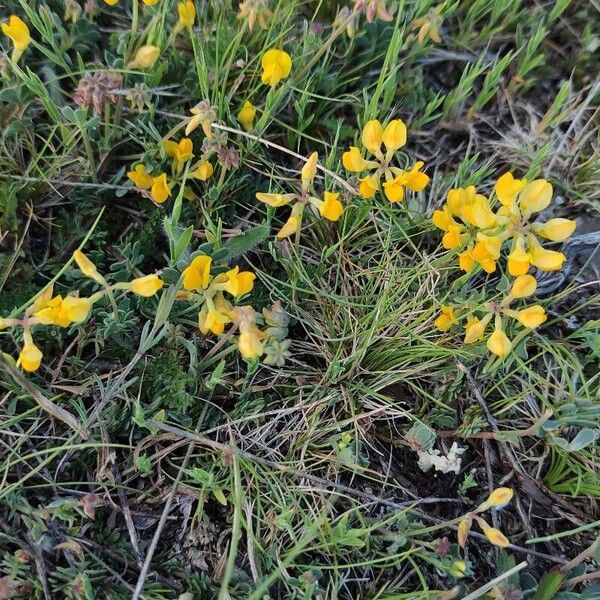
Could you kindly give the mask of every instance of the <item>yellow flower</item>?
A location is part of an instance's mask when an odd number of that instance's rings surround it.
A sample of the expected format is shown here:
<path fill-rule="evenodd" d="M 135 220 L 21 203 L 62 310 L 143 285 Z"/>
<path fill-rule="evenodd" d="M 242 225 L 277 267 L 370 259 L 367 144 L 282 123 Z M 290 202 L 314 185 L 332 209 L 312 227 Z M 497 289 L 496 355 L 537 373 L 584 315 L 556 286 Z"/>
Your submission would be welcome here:
<path fill-rule="evenodd" d="M 130 283 L 130 290 L 136 294 L 145 297 L 150 297 L 154 295 L 163 287 L 164 283 L 156 274 L 152 274 L 134 279 Z"/>
<path fill-rule="evenodd" d="M 36 346 L 31 338 L 31 334 L 25 336 L 25 342 L 23 348 L 22 348 L 17 361 L 17 366 L 21 367 L 28 372 L 34 372 L 39 369 L 43 355 L 40 349 Z"/>
<path fill-rule="evenodd" d="M 384 193 L 389 202 L 394 203 L 403 200 L 404 196 L 404 176 L 400 175 L 394 179 L 383 184 Z"/>
<path fill-rule="evenodd" d="M 484 230 L 494 227 L 497 223 L 496 218 L 490 206 L 487 198 L 483 195 L 477 194 L 468 214 L 469 214 L 471 222 L 479 229 Z"/>
<path fill-rule="evenodd" d="M 86 320 L 92 307 L 92 302 L 90 298 L 82 298 L 74 296 L 68 296 L 64 298 L 59 295 L 48 301 L 43 308 L 33 314 L 39 323 L 47 325 L 55 325 L 63 327 L 67 327 L 73 323 L 80 323 Z"/>
<path fill-rule="evenodd" d="M 211 278 L 210 272 L 212 261 L 212 257 L 204 255 L 199 255 L 193 259 L 189 266 L 184 269 L 182 273 L 183 279 L 183 287 L 187 290 L 207 289 Z"/>
<path fill-rule="evenodd" d="M 442 5 L 437 6 L 437 7 L 430 9 L 426 17 L 419 18 L 412 20 L 411 27 L 414 29 L 418 29 L 417 39 L 421 44 L 428 36 L 435 44 L 440 44 L 442 41 L 439 34 L 439 28 L 443 22 L 441 16 Z"/>
<path fill-rule="evenodd" d="M 359 148 L 355 146 L 351 146 L 349 150 L 343 153 L 342 158 L 342 162 L 345 169 L 351 172 L 359 172 L 368 169 L 377 167 L 378 163 L 372 161 L 368 161 L 362 158 Z"/>
<path fill-rule="evenodd" d="M 273 207 L 279 207 L 287 204 L 295 198 L 295 194 L 279 194 L 258 192 L 255 195 L 258 200 Z"/>
<path fill-rule="evenodd" d="M 332 23 L 332 27 L 337 28 L 345 24 L 346 29 L 346 33 L 351 40 L 355 35 L 358 28 L 358 13 L 354 13 L 348 6 L 344 6 L 339 9 L 337 14 Z"/>
<path fill-rule="evenodd" d="M 104 2 L 110 6 L 112 6 L 116 5 L 119 1 L 120 0 L 104 0 Z"/>
<path fill-rule="evenodd" d="M 187 161 L 193 157 L 193 144 L 191 138 L 183 138 L 177 143 L 171 140 L 166 140 L 163 145 L 166 155 L 179 163 Z"/>
<path fill-rule="evenodd" d="M 508 256 L 508 269 L 511 276 L 518 276 L 526 274 L 532 261 L 532 255 L 524 249 L 524 240 L 520 235 L 516 240 L 514 248 Z"/>
<path fill-rule="evenodd" d="M 292 214 L 281 228 L 276 235 L 277 240 L 281 240 L 291 236 L 299 230 L 301 226 L 302 216 Z"/>
<path fill-rule="evenodd" d="M 247 19 L 249 31 L 252 31 L 256 23 L 258 22 L 260 28 L 264 30 L 268 29 L 268 21 L 273 17 L 273 13 L 265 5 L 267 0 L 245 0 L 239 4 L 239 11 L 237 15 L 237 19 Z"/>
<path fill-rule="evenodd" d="M 527 275 L 521 275 L 516 278 L 512 286 L 510 294 L 515 298 L 523 298 L 528 297 L 534 294 L 537 287 L 537 282 L 535 278 L 531 275 L 525 274 Z"/>
<path fill-rule="evenodd" d="M 501 328 L 497 326 L 487 342 L 487 346 L 490 352 L 502 358 L 506 357 L 510 352 L 512 348 L 512 343 Z"/>
<path fill-rule="evenodd" d="M 178 22 L 176 26 L 176 31 L 180 30 L 184 28 L 192 28 L 194 24 L 196 15 L 196 11 L 194 3 L 192 0 L 185 0 L 187 1 L 177 3 L 177 8 L 179 17 Z"/>
<path fill-rule="evenodd" d="M 451 329 L 452 326 L 458 322 L 455 315 L 454 307 L 447 305 L 441 305 L 441 313 L 435 321 L 434 326 L 441 332 L 445 332 Z"/>
<path fill-rule="evenodd" d="M 493 490 L 487 500 L 482 504 L 488 507 L 501 508 L 507 505 L 511 500 L 515 492 L 510 488 L 505 487 L 501 487 Z"/>
<path fill-rule="evenodd" d="M 238 297 L 247 294 L 253 289 L 254 281 L 256 277 L 254 273 L 247 271 L 240 272 L 239 266 L 237 266 L 223 274 L 218 275 L 214 280 L 215 288 L 227 292 L 233 296 Z"/>
<path fill-rule="evenodd" d="M 381 124 L 378 120 L 374 119 L 366 123 L 362 131 L 362 140 L 363 144 L 371 154 L 377 155 L 381 150 L 381 146 L 383 139 L 384 130 Z"/>
<path fill-rule="evenodd" d="M 352 145 L 349 150 L 342 154 L 342 163 L 344 168 L 351 172 L 371 171 L 368 175 L 359 179 L 359 194 L 364 198 L 372 198 L 381 187 L 381 178 L 384 177 L 383 190 L 387 199 L 392 203 L 401 201 L 405 196 L 405 186 L 414 191 L 422 191 L 429 181 L 429 177 L 420 171 L 425 163 L 418 160 L 409 172 L 391 165 L 396 151 L 406 144 L 407 130 L 405 123 L 400 119 L 395 119 L 389 122 L 385 128 L 377 119 L 372 119 L 364 125 L 361 135 L 362 144 L 377 160 L 368 160 L 362 157 L 360 149 Z M 386 153 L 382 153 L 382 144 Z"/>
<path fill-rule="evenodd" d="M 547 320 L 547 316 L 543 307 L 539 305 L 533 305 L 517 312 L 517 318 L 519 322 L 529 329 L 534 329 L 545 322 Z"/>
<path fill-rule="evenodd" d="M 430 180 L 429 176 L 421 172 L 424 165 L 424 161 L 417 161 L 410 171 L 405 173 L 405 185 L 410 189 L 416 192 L 420 192 L 426 187 Z"/>
<path fill-rule="evenodd" d="M 494 545 L 499 547 L 504 548 L 508 546 L 510 542 L 504 535 L 501 531 L 488 525 L 486 521 L 480 517 L 476 517 L 477 522 L 478 522 L 488 540 Z"/>
<path fill-rule="evenodd" d="M 143 3 L 148 6 L 151 6 L 156 4 L 160 1 L 158 0 L 143 0 Z"/>
<path fill-rule="evenodd" d="M 340 193 L 336 193 L 325 191 L 324 194 L 324 201 L 320 204 L 319 209 L 321 216 L 331 221 L 338 221 L 343 212 L 343 205 L 338 199 Z"/>
<path fill-rule="evenodd" d="M 209 331 L 216 335 L 221 335 L 224 331 L 225 325 L 231 322 L 227 314 L 220 312 L 213 306 L 204 305 L 201 310 L 198 316 L 198 320 L 199 328 L 202 334 L 206 335 Z"/>
<path fill-rule="evenodd" d="M 524 179 L 515 179 L 511 172 L 507 172 L 500 177 L 497 181 L 494 188 L 496 195 L 502 204 L 506 207 L 512 207 L 519 192 L 521 192 L 528 182 Z"/>
<path fill-rule="evenodd" d="M 482 340 L 484 336 L 486 327 L 492 315 L 487 315 L 481 320 L 475 316 L 469 316 L 467 319 L 467 323 L 465 327 L 465 334 L 464 343 L 469 344 L 477 342 Z"/>
<path fill-rule="evenodd" d="M 246 131 L 249 131 L 253 129 L 255 116 L 256 116 L 257 108 L 248 100 L 246 100 L 237 115 L 238 119 Z"/>
<path fill-rule="evenodd" d="M 316 175 L 318 160 L 318 152 L 313 152 L 308 158 L 303 166 L 301 170 L 301 180 L 303 189 L 307 189 L 312 182 Z"/>
<path fill-rule="evenodd" d="M 132 171 L 127 172 L 127 177 L 132 181 L 136 188 L 143 190 L 149 189 L 152 187 L 154 178 L 146 171 L 146 167 L 142 164 L 138 164 L 134 166 Z"/>
<path fill-rule="evenodd" d="M 359 193 L 364 199 L 368 199 L 374 197 L 378 189 L 378 182 L 370 175 L 368 175 L 363 178 L 359 180 Z"/>
<path fill-rule="evenodd" d="M 185 135 L 187 136 L 199 126 L 201 126 L 206 137 L 211 139 L 212 135 L 212 123 L 216 120 L 217 116 L 215 108 L 211 106 L 209 101 L 205 100 L 200 102 L 190 109 L 192 116 L 187 124 L 185 131 Z"/>
<path fill-rule="evenodd" d="M 573 220 L 562 218 L 554 218 L 542 224 L 533 224 L 532 228 L 536 235 L 554 242 L 562 242 L 572 235 L 576 227 L 576 222 Z"/>
<path fill-rule="evenodd" d="M 1 26 L 3 33 L 11 39 L 13 46 L 12 60 L 16 62 L 31 42 L 31 38 L 29 29 L 25 22 L 16 15 L 11 15 L 9 18 L 8 23 L 2 23 Z"/>
<path fill-rule="evenodd" d="M 252 324 L 240 323 L 240 334 L 238 338 L 238 349 L 243 358 L 247 360 L 253 360 L 260 357 L 264 351 L 263 343 L 261 342 L 262 334 L 258 328 Z"/>
<path fill-rule="evenodd" d="M 539 179 L 527 184 L 521 192 L 519 198 L 519 202 L 520 208 L 524 213 L 528 214 L 540 212 L 546 208 L 551 202 L 553 191 L 552 185 L 544 179 Z"/>
<path fill-rule="evenodd" d="M 379 136 L 380 144 L 382 140 L 388 151 L 394 152 L 406 144 L 407 136 L 407 128 L 404 122 L 400 119 L 396 119 L 389 122 L 382 134 Z M 377 131 L 372 141 L 377 142 Z M 364 145 L 369 149 L 370 149 L 366 144 Z M 374 129 L 378 129 L 376 125 Z M 373 121 L 368 122 L 373 124 Z M 375 123 L 379 124 L 376 120 Z"/>
<path fill-rule="evenodd" d="M 262 78 L 263 84 L 273 86 L 277 85 L 281 80 L 289 76 L 291 71 L 292 63 L 290 55 L 286 51 L 275 49 L 271 49 L 266 51 L 262 58 L 261 63 L 263 69 Z"/>
<path fill-rule="evenodd" d="M 202 181 L 206 181 L 213 175 L 214 169 L 211 163 L 206 160 L 202 160 L 204 161 L 199 162 L 195 169 L 191 173 L 191 177 L 198 179 Z"/>
<path fill-rule="evenodd" d="M 143 69 L 151 68 L 157 60 L 160 54 L 160 48 L 153 45 L 145 45 L 140 47 L 133 59 L 127 66 L 127 68 L 132 69 L 134 68 Z"/>
<path fill-rule="evenodd" d="M 167 198 L 171 195 L 171 191 L 168 185 L 167 179 L 167 175 L 163 172 L 160 176 L 154 177 L 150 192 L 152 198 L 156 203 L 160 204 L 166 201 Z"/>
<path fill-rule="evenodd" d="M 73 253 L 73 257 L 78 267 L 83 274 L 87 277 L 93 279 L 97 277 L 98 273 L 97 269 L 94 263 L 81 251 L 77 249 Z"/>
<path fill-rule="evenodd" d="M 476 264 L 475 260 L 472 256 L 470 251 L 467 250 L 459 254 L 459 268 L 465 272 L 470 272 Z M 455 246 L 448 246 L 443 242 L 447 236 L 445 235 L 442 242 L 444 248 L 449 249 L 453 248 Z M 458 238 L 458 242 L 460 241 Z"/>
<path fill-rule="evenodd" d="M 566 258 L 564 254 L 560 252 L 545 249 L 534 240 L 532 238 L 530 242 L 531 262 L 534 266 L 543 271 L 553 271 L 561 269 Z"/>
<path fill-rule="evenodd" d="M 465 547 L 472 522 L 471 518 L 466 517 L 461 520 L 458 525 L 457 537 L 459 545 L 463 548 Z"/>

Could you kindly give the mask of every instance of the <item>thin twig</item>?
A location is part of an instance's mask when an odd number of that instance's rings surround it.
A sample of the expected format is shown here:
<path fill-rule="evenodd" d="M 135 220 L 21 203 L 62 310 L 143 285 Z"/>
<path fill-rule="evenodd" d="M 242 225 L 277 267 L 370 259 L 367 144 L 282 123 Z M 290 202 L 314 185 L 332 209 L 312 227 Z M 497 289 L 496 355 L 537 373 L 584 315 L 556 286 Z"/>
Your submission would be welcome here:
<path fill-rule="evenodd" d="M 524 561 L 485 584 L 477 590 L 462 598 L 462 600 L 474 600 L 480 597 L 488 591 L 495 587 L 499 583 L 505 580 L 527 567 L 528 562 Z"/>

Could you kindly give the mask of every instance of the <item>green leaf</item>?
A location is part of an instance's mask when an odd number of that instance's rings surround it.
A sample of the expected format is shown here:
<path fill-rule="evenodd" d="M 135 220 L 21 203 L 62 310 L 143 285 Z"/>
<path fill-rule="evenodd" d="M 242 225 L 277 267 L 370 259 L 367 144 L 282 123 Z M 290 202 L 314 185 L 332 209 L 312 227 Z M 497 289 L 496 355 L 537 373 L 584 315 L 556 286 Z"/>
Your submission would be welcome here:
<path fill-rule="evenodd" d="M 576 452 L 581 450 L 587 446 L 595 442 L 598 437 L 599 437 L 600 433 L 598 430 L 594 430 L 587 428 L 583 428 L 585 429 L 580 430 L 574 439 L 570 442 L 568 446 L 568 450 L 572 452 Z"/>
<path fill-rule="evenodd" d="M 265 240 L 269 234 L 269 229 L 268 224 L 264 223 L 249 230 L 243 234 L 230 239 L 224 244 L 222 249 L 227 252 L 227 258 L 233 258 L 245 254 Z"/>
<path fill-rule="evenodd" d="M 557 568 L 546 573 L 539 583 L 534 600 L 552 600 L 560 589 L 565 577 Z"/>

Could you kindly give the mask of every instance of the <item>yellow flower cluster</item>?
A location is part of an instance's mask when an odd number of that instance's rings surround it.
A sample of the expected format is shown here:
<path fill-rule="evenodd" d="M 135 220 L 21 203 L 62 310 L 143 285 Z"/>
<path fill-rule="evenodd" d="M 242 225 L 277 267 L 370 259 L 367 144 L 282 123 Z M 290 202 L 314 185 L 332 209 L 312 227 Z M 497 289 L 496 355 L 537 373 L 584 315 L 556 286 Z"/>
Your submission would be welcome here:
<path fill-rule="evenodd" d="M 494 190 L 500 205 L 494 212 L 492 203 L 485 195 L 478 194 L 474 186 L 453 189 L 448 193 L 446 205 L 440 210 L 435 210 L 432 219 L 434 225 L 445 232 L 441 242 L 444 248 L 458 251 L 460 268 L 467 272 L 477 265 L 490 274 L 495 271 L 503 247 L 506 243 L 510 249 L 507 259 L 508 272 L 513 276 L 524 275 L 533 266 L 543 271 L 560 270 L 565 260 L 563 253 L 543 248 L 537 238 L 558 242 L 566 240 L 575 231 L 575 222 L 568 219 L 556 218 L 543 223 L 535 221 L 531 218 L 549 206 L 553 192 L 552 185 L 543 178 L 529 182 L 525 179 L 515 179 L 511 173 L 506 173 L 497 180 Z"/>
<path fill-rule="evenodd" d="M 470 344 L 487 339 L 487 347 L 489 351 L 499 357 L 504 358 L 511 352 L 513 345 L 505 332 L 504 318 L 508 317 L 516 320 L 527 329 L 536 329 L 548 319 L 543 306 L 536 304 L 516 310 L 510 308 L 511 301 L 532 296 L 535 292 L 537 285 L 536 279 L 530 274 L 518 276 L 514 281 L 510 292 L 499 302 L 485 303 L 468 310 L 460 318 L 466 318 L 464 343 Z M 459 323 L 459 319 L 456 308 L 449 305 L 442 305 L 440 316 L 436 319 L 435 325 L 439 331 L 446 332 Z M 494 330 L 488 337 L 486 334 L 486 329 L 493 318 L 494 322 Z"/>
<path fill-rule="evenodd" d="M 153 175 L 148 172 L 146 166 L 138 163 L 127 174 L 128 179 L 133 183 L 135 187 L 149 197 L 158 204 L 164 203 L 171 195 L 171 191 L 175 182 L 170 183 L 165 172 Z M 172 177 L 177 181 L 185 163 L 194 157 L 192 139 L 183 138 L 178 142 L 168 140 L 164 142 L 163 147 L 166 156 L 172 160 Z M 190 169 L 189 177 L 203 181 L 208 180 L 213 174 L 214 168 L 207 158 L 203 157 Z"/>
<path fill-rule="evenodd" d="M 255 360 L 267 353 L 267 358 L 277 350 L 279 359 L 282 351 L 287 351 L 288 344 L 284 342 L 287 332 L 287 322 L 282 312 L 264 310 L 261 316 L 251 305 L 234 306 L 229 298 L 236 300 L 251 292 L 254 286 L 255 274 L 249 271 L 240 271 L 240 266 L 212 275 L 213 263 L 212 257 L 202 254 L 193 258 L 189 265 L 182 271 L 182 281 L 183 291 L 179 292 L 177 299 L 201 303 L 201 307 L 198 314 L 198 328 L 203 335 L 213 334 L 219 336 L 223 335 L 227 325 L 232 325 L 229 335 L 238 330 L 237 347 L 243 358 L 250 361 Z M 265 330 L 261 330 L 259 326 L 265 322 L 270 326 Z M 272 362 L 268 364 L 282 364 L 280 360 Z"/>
<path fill-rule="evenodd" d="M 507 505 L 511 500 L 514 494 L 513 489 L 503 487 L 493 490 L 487 500 L 481 504 L 473 511 L 462 517 L 459 521 L 457 535 L 459 545 L 464 548 L 467 542 L 468 535 L 474 520 L 477 523 L 490 543 L 501 548 L 507 547 L 510 542 L 500 530 L 491 526 L 481 517 L 477 514 L 490 509 L 499 509 Z"/>
<path fill-rule="evenodd" d="M 394 161 L 397 156 L 398 150 L 406 144 L 407 138 L 407 128 L 404 122 L 398 118 L 389 122 L 384 129 L 379 120 L 371 120 L 366 123 L 362 131 L 362 144 L 371 158 L 364 158 L 359 147 L 353 146 L 342 155 L 342 162 L 346 170 L 355 173 L 368 173 L 359 179 L 359 193 L 364 199 L 372 198 L 383 187 L 384 194 L 391 204 L 405 199 L 405 188 L 418 192 L 423 190 L 429 182 L 429 177 L 421 171 L 425 163 L 417 161 L 411 168 L 407 170 L 394 165 Z M 406 155 L 401 155 L 407 160 Z"/>
<path fill-rule="evenodd" d="M 506 173 L 497 180 L 494 190 L 499 206 L 495 211 L 493 202 L 473 187 L 450 189 L 444 208 L 435 211 L 432 217 L 433 224 L 444 232 L 441 243 L 445 249 L 458 251 L 459 265 L 464 272 L 474 272 L 477 267 L 490 274 L 495 272 L 502 257 L 503 248 L 507 249 L 506 262 L 508 274 L 516 278 L 508 295 L 501 302 L 489 302 L 468 310 L 458 310 L 466 320 L 464 341 L 468 344 L 486 339 L 489 351 L 502 358 L 509 354 L 514 345 L 505 333 L 503 316 L 515 319 L 528 329 L 533 329 L 545 322 L 547 318 L 544 308 L 537 304 L 518 310 L 511 309 L 509 305 L 514 300 L 533 296 L 537 286 L 536 279 L 528 273 L 532 266 L 541 271 L 553 271 L 561 268 L 565 260 L 563 252 L 545 249 L 538 239 L 560 242 L 568 238 L 575 229 L 575 221 L 558 217 L 544 222 L 535 221 L 534 216 L 549 206 L 553 192 L 551 184 L 544 179 L 533 180 L 517 179 L 510 173 Z M 442 306 L 441 313 L 434 325 L 441 331 L 448 331 L 459 321 L 456 306 Z M 486 326 L 494 319 L 494 329 L 490 336 L 486 337 Z"/>
<path fill-rule="evenodd" d="M 318 160 L 318 152 L 313 152 L 306 161 L 301 171 L 301 185 L 299 191 L 284 194 L 260 192 L 256 193 L 256 198 L 260 201 L 275 208 L 292 204 L 291 214 L 286 222 L 276 235 L 277 239 L 282 240 L 300 231 L 306 206 L 309 205 L 324 218 L 331 221 L 338 221 L 343 213 L 343 206 L 339 198 L 339 193 L 325 191 L 321 200 L 315 194 L 313 183 L 316 175 Z"/>
<path fill-rule="evenodd" d="M 136 278 L 131 281 L 109 285 L 90 260 L 80 251 L 75 251 L 73 258 L 84 275 L 102 285 L 103 289 L 89 297 L 80 297 L 75 294 L 64 297 L 60 295 L 53 296 L 53 285 L 46 287 L 27 310 L 22 318 L 0 318 L 0 329 L 11 327 L 21 327 L 23 331 L 23 345 L 16 364 L 28 372 L 33 372 L 39 369 L 44 354 L 33 341 L 32 328 L 37 325 L 56 326 L 64 328 L 84 322 L 89 316 L 92 306 L 106 295 L 118 290 L 130 292 L 143 297 L 150 297 L 157 293 L 163 286 L 163 281 L 156 273 Z"/>

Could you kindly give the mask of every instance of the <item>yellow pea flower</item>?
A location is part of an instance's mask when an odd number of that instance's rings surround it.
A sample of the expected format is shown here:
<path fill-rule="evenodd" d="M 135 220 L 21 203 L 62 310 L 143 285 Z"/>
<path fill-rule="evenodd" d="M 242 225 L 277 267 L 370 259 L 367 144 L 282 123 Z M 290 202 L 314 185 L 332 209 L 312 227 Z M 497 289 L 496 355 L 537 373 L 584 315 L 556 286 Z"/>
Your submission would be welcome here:
<path fill-rule="evenodd" d="M 187 161 L 193 157 L 193 144 L 191 138 L 183 138 L 177 143 L 171 140 L 166 140 L 163 145 L 163 146 L 168 157 L 172 158 L 180 163 Z"/>
<path fill-rule="evenodd" d="M 93 304 L 89 298 L 71 296 L 67 296 L 62 303 L 62 307 L 66 312 L 69 319 L 75 323 L 80 323 L 86 320 Z"/>
<path fill-rule="evenodd" d="M 514 248 L 507 258 L 508 268 L 510 275 L 515 276 L 525 275 L 529 269 L 533 257 L 531 253 L 525 250 L 523 237 L 519 236 L 516 240 Z"/>
<path fill-rule="evenodd" d="M 214 171 L 213 165 L 207 160 L 201 161 L 191 173 L 191 177 L 198 179 L 202 181 L 206 181 L 213 175 Z"/>
<path fill-rule="evenodd" d="M 501 327 L 497 325 L 494 331 L 488 339 L 487 344 L 489 351 L 501 358 L 506 357 L 512 349 L 512 344 Z"/>
<path fill-rule="evenodd" d="M 268 22 L 273 17 L 273 13 L 266 7 L 267 0 L 245 0 L 239 3 L 238 13 L 236 16 L 237 19 L 247 19 L 248 24 L 248 28 L 251 32 L 258 21 L 260 29 L 268 30 Z"/>
<path fill-rule="evenodd" d="M 376 179 L 372 175 L 368 175 L 363 178 L 359 180 L 359 193 L 362 198 L 367 199 L 374 197 L 379 187 Z"/>
<path fill-rule="evenodd" d="M 527 274 L 518 276 L 513 283 L 510 294 L 513 298 L 523 298 L 528 297 L 534 294 L 537 287 L 537 280 L 531 275 Z"/>
<path fill-rule="evenodd" d="M 94 279 L 98 273 L 97 269 L 95 265 L 83 252 L 79 250 L 75 250 L 73 253 L 73 257 L 77 265 L 80 270 L 86 277 Z"/>
<path fill-rule="evenodd" d="M 485 520 L 479 517 L 475 517 L 477 521 L 484 533 L 487 539 L 494 545 L 499 547 L 504 548 L 508 546 L 510 542 L 504 535 L 501 531 L 493 527 L 489 526 Z"/>
<path fill-rule="evenodd" d="M 441 313 L 434 322 L 434 326 L 441 332 L 446 332 L 451 329 L 452 326 L 458 322 L 456 318 L 455 313 L 454 307 L 447 305 L 441 305 Z"/>
<path fill-rule="evenodd" d="M 552 185 L 544 179 L 538 179 L 527 184 L 521 192 L 519 199 L 519 204 L 522 211 L 529 214 L 540 212 L 546 208 L 551 202 L 553 191 Z"/>
<path fill-rule="evenodd" d="M 407 136 L 407 128 L 404 122 L 400 119 L 396 119 L 389 122 L 385 129 L 380 137 L 380 139 L 388 150 L 393 152 L 404 146 L 406 144 Z M 372 141 L 376 142 L 378 136 L 375 136 Z M 375 123 L 379 123 L 376 120 Z"/>
<path fill-rule="evenodd" d="M 129 180 L 131 180 L 137 189 L 144 190 L 150 189 L 152 187 L 154 178 L 146 171 L 146 167 L 142 164 L 138 164 L 133 167 L 133 169 L 126 174 Z"/>
<path fill-rule="evenodd" d="M 566 259 L 565 255 L 561 252 L 549 250 L 545 249 L 534 240 L 530 240 L 531 264 L 543 271 L 553 271 L 561 269 Z"/>
<path fill-rule="evenodd" d="M 517 179 L 509 172 L 502 175 L 497 181 L 494 189 L 497 197 L 504 207 L 512 207 L 515 201 L 517 196 L 523 189 L 527 185 L 527 181 L 524 179 Z"/>
<path fill-rule="evenodd" d="M 265 52 L 261 60 L 261 64 L 263 69 L 262 78 L 262 83 L 271 86 L 275 86 L 283 79 L 289 76 L 292 66 L 292 61 L 290 56 L 286 51 L 275 49 L 271 49 Z"/>
<path fill-rule="evenodd" d="M 12 60 L 16 63 L 31 41 L 31 38 L 29 29 L 25 22 L 16 15 L 11 15 L 7 23 L 2 23 L 1 26 L 3 33 L 11 39 L 13 46 Z"/>
<path fill-rule="evenodd" d="M 474 246 L 470 253 L 471 258 L 479 264 L 486 273 L 493 273 L 496 269 L 496 263 L 493 255 L 488 251 L 486 243 L 479 240 Z"/>
<path fill-rule="evenodd" d="M 279 194 L 258 192 L 255 195 L 258 200 L 268 205 L 276 208 L 287 204 L 295 198 L 295 194 Z"/>
<path fill-rule="evenodd" d="M 473 224 L 480 229 L 485 230 L 494 227 L 497 223 L 496 217 L 490 207 L 488 199 L 483 195 L 477 194 L 471 208 L 470 217 Z"/>
<path fill-rule="evenodd" d="M 150 6 L 156 5 L 159 1 L 160 0 L 142 0 L 145 5 Z"/>
<path fill-rule="evenodd" d="M 384 183 L 383 185 L 384 193 L 389 202 L 393 203 L 401 201 L 404 199 L 404 189 L 405 179 L 403 175 L 399 175 L 394 179 Z"/>
<path fill-rule="evenodd" d="M 468 538 L 468 534 L 470 530 L 472 523 L 472 519 L 468 517 L 459 520 L 457 535 L 458 542 L 462 549 L 466 544 Z"/>
<path fill-rule="evenodd" d="M 363 144 L 372 154 L 376 155 L 380 153 L 384 130 L 381 124 L 378 120 L 374 119 L 366 123 L 362 131 L 362 140 Z"/>
<path fill-rule="evenodd" d="M 472 270 L 476 264 L 475 260 L 472 256 L 470 251 L 465 251 L 459 254 L 459 268 L 465 272 L 468 272 Z M 443 244 L 444 248 L 450 249 L 454 246 L 447 246 Z"/>
<path fill-rule="evenodd" d="M 171 195 L 171 191 L 168 184 L 167 179 L 167 175 L 163 172 L 160 176 L 154 177 L 150 192 L 152 198 L 156 203 L 160 204 L 165 202 L 167 198 Z"/>
<path fill-rule="evenodd" d="M 562 242 L 572 235 L 576 227 L 576 222 L 573 220 L 562 218 L 554 218 L 542 224 L 534 224 L 532 228 L 536 235 L 554 242 Z"/>
<path fill-rule="evenodd" d="M 154 295 L 163 287 L 164 283 L 156 274 L 150 274 L 133 280 L 129 283 L 131 292 L 144 297 L 150 297 Z"/>
<path fill-rule="evenodd" d="M 301 170 L 301 180 L 303 189 L 307 189 L 313 180 L 316 175 L 318 159 L 318 152 L 313 152 L 308 158 Z"/>
<path fill-rule="evenodd" d="M 279 240 L 281 240 L 289 237 L 295 233 L 300 229 L 302 220 L 302 216 L 297 214 L 296 215 L 292 214 L 278 232 L 277 231 L 276 238 Z"/>
<path fill-rule="evenodd" d="M 253 129 L 255 116 L 256 116 L 257 108 L 248 100 L 246 100 L 237 115 L 238 119 L 246 131 L 249 131 Z"/>
<path fill-rule="evenodd" d="M 120 0 L 104 0 L 104 1 L 107 5 L 112 6 L 116 5 L 119 1 Z"/>
<path fill-rule="evenodd" d="M 224 331 L 225 325 L 231 322 L 231 321 L 227 315 L 218 311 L 213 305 L 211 306 L 204 305 L 201 310 L 198 316 L 198 323 L 200 331 L 203 335 L 207 335 L 209 331 L 216 335 L 221 335 Z"/>
<path fill-rule="evenodd" d="M 240 325 L 240 334 L 238 338 L 238 349 L 243 358 L 247 360 L 253 360 L 260 357 L 264 352 L 264 348 L 261 339 L 263 334 L 255 325 L 242 323 Z"/>
<path fill-rule="evenodd" d="M 256 276 L 254 273 L 247 271 L 240 272 L 239 266 L 237 266 L 223 274 L 218 275 L 214 281 L 214 289 L 225 291 L 235 297 L 239 297 L 248 293 L 253 289 L 254 283 Z"/>
<path fill-rule="evenodd" d="M 441 38 L 439 34 L 439 29 L 443 21 L 441 15 L 442 5 L 430 9 L 427 16 L 415 19 L 411 23 L 411 27 L 414 29 L 418 29 L 417 38 L 418 42 L 422 44 L 428 36 L 434 43 L 439 44 L 442 42 Z"/>
<path fill-rule="evenodd" d="M 475 316 L 469 316 L 465 328 L 465 334 L 464 343 L 471 344 L 482 340 L 485 334 L 485 328 L 491 319 L 491 315 L 487 314 L 482 320 Z"/>
<path fill-rule="evenodd" d="M 467 571 L 467 563 L 461 560 L 457 560 L 452 563 L 450 567 L 450 575 L 458 579 L 464 577 Z"/>
<path fill-rule="evenodd" d="M 547 316 L 543 307 L 539 305 L 533 305 L 516 312 L 516 317 L 519 321 L 522 324 L 529 329 L 535 329 L 547 320 Z"/>
<path fill-rule="evenodd" d="M 511 488 L 505 487 L 501 487 L 493 490 L 490 494 L 487 500 L 480 505 L 477 510 L 482 511 L 492 508 L 501 508 L 507 505 L 511 500 L 515 492 Z"/>
<path fill-rule="evenodd" d="M 417 161 L 410 171 L 405 173 L 405 185 L 410 189 L 416 192 L 422 191 L 427 185 L 429 183 L 430 177 L 421 171 L 424 165 L 424 161 Z"/>
<path fill-rule="evenodd" d="M 34 372 L 39 369 L 43 355 L 40 349 L 35 344 L 28 329 L 25 329 L 24 334 L 24 344 L 21 350 L 16 364 L 28 372 Z"/>
<path fill-rule="evenodd" d="M 345 169 L 351 172 L 359 172 L 368 169 L 377 167 L 377 163 L 373 161 L 369 161 L 362 158 L 359 148 L 355 146 L 351 146 L 349 150 L 343 153 L 342 158 L 342 162 Z"/>
<path fill-rule="evenodd" d="M 145 45 L 140 47 L 133 59 L 127 66 L 128 69 L 147 69 L 152 67 L 156 62 L 160 54 L 160 48 L 153 45 Z"/>
<path fill-rule="evenodd" d="M 211 278 L 210 272 L 212 263 L 212 257 L 204 255 L 199 255 L 193 259 L 189 266 L 184 269 L 182 273 L 183 279 L 183 285 L 184 289 L 189 290 L 207 289 Z"/>
<path fill-rule="evenodd" d="M 196 16 L 196 11 L 195 7 L 194 2 L 190 0 L 185 0 L 187 1 L 177 3 L 177 8 L 179 17 L 178 22 L 175 29 L 178 31 L 186 28 L 191 29 L 194 24 Z"/>
<path fill-rule="evenodd" d="M 54 325 L 62 327 L 67 327 L 72 323 L 67 313 L 63 308 L 63 299 L 61 295 L 58 295 L 48 301 L 38 310 L 33 315 L 37 322 L 44 325 Z"/>
<path fill-rule="evenodd" d="M 319 211 L 322 217 L 334 222 L 339 220 L 343 212 L 343 205 L 338 199 L 340 193 L 336 193 L 325 191 L 324 194 L 324 199 L 319 207 Z"/>

